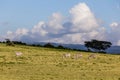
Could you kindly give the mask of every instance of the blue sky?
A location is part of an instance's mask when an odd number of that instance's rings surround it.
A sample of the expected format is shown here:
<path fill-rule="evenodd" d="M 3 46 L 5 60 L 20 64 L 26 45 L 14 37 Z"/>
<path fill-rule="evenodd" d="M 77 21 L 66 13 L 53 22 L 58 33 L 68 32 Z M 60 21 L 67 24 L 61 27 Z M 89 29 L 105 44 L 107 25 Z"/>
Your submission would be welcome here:
<path fill-rule="evenodd" d="M 5 34 L 9 31 L 15 32 L 17 29 L 21 28 L 25 28 L 30 30 L 34 29 L 32 28 L 41 21 L 49 22 L 50 18 L 51 17 L 53 13 L 58 13 L 62 14 L 65 18 L 71 16 L 70 12 L 71 8 L 72 8 L 76 5 L 80 3 L 85 3 L 90 10 L 94 15 L 94 16 L 97 20 L 101 21 L 100 25 L 105 27 L 105 28 L 109 30 L 109 28 L 110 24 L 115 23 L 119 24 L 120 22 L 120 0 L 58 0 L 60 1 L 56 0 L 0 0 L 0 32 L 0 36 L 7 35 Z"/>

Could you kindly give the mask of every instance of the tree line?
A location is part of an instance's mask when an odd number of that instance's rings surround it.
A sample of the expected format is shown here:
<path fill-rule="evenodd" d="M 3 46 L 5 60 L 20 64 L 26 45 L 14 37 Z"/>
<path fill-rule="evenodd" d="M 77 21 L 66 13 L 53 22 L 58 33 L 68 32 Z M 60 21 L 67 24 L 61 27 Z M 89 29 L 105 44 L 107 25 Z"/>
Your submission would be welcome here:
<path fill-rule="evenodd" d="M 105 50 L 111 47 L 112 43 L 108 41 L 101 41 L 93 39 L 94 40 L 89 41 L 85 41 L 84 44 L 84 46 L 88 49 L 86 50 L 72 49 L 71 50 L 83 51 L 92 52 L 100 52 L 105 53 Z M 17 44 L 22 45 L 26 45 L 40 47 L 54 48 L 61 49 L 69 49 L 71 48 L 67 48 L 61 45 L 55 46 L 51 43 L 46 43 L 45 45 L 35 44 L 27 44 L 23 42 L 19 41 L 12 41 L 9 39 L 5 39 L 5 42 L 0 42 L 1 43 L 6 43 L 6 46 L 15 46 Z"/>

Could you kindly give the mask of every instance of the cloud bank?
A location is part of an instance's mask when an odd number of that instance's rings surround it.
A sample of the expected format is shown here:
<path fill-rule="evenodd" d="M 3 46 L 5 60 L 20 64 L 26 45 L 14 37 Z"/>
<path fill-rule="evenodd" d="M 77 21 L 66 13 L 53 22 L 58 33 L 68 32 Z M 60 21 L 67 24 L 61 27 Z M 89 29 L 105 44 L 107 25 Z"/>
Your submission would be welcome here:
<path fill-rule="evenodd" d="M 120 45 L 120 36 L 119 38 L 120 34 L 120 23 L 114 22 L 110 24 L 110 27 L 111 31 L 109 35 L 109 39 L 114 43 L 112 44 L 119 45 Z"/>
<path fill-rule="evenodd" d="M 63 16 L 59 13 L 53 13 L 48 22 L 42 21 L 38 22 L 31 30 L 25 29 L 26 28 L 20 29 L 20 28 L 15 31 L 17 32 L 8 31 L 6 37 L 6 38 L 10 38 L 12 40 L 18 40 L 26 42 L 51 42 L 64 43 L 79 44 L 83 44 L 84 42 L 85 41 L 93 39 L 104 40 L 109 40 L 113 42 L 117 45 L 120 45 L 120 38 L 116 37 L 120 35 L 117 34 L 120 34 L 120 24 L 119 24 L 115 22 L 114 21 L 111 25 L 110 23 L 111 32 L 109 33 L 107 33 L 107 31 L 105 27 L 101 26 L 99 22 L 96 18 L 94 14 L 87 5 L 88 4 L 82 3 L 80 3 L 74 6 L 74 7 L 70 9 L 69 14 L 70 14 L 69 18 L 67 18 Z M 115 36 L 114 37 L 114 39 L 109 37 L 109 35 Z"/>

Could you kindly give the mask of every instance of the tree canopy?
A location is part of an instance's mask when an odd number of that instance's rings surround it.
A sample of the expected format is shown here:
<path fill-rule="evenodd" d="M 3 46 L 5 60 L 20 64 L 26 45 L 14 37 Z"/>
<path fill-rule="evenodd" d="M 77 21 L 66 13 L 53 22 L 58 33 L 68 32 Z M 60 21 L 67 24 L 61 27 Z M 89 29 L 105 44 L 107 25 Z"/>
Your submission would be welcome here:
<path fill-rule="evenodd" d="M 10 39 L 5 39 L 6 41 L 6 45 L 9 46 L 14 46 L 14 44 L 11 40 L 10 42 Z"/>
<path fill-rule="evenodd" d="M 102 41 L 96 40 L 90 40 L 92 41 L 87 41 L 83 42 L 85 43 L 85 48 L 86 46 L 88 50 L 94 49 L 95 51 L 98 50 L 99 52 L 104 51 L 109 48 L 111 47 L 112 43 L 107 41 Z"/>
<path fill-rule="evenodd" d="M 48 43 L 44 45 L 44 47 L 53 48 L 54 48 L 54 45 L 50 44 L 52 43 Z"/>

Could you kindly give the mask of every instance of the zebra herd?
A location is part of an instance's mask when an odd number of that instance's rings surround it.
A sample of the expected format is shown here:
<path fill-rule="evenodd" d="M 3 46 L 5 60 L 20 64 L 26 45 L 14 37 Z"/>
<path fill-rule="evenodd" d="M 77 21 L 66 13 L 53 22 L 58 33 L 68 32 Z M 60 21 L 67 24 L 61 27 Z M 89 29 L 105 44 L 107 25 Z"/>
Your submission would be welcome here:
<path fill-rule="evenodd" d="M 64 58 L 70 58 L 79 59 L 83 57 L 84 56 L 80 53 L 79 53 L 72 55 L 70 53 L 66 53 L 61 56 Z M 23 53 L 19 51 L 20 52 L 15 52 L 16 57 L 22 57 L 24 53 Z M 90 54 L 88 57 L 88 59 L 95 59 L 96 57 L 96 55 L 94 54 Z M 3 59 L 4 62 L 6 62 L 6 60 L 5 56 L 1 56 L 0 59 Z"/>
<path fill-rule="evenodd" d="M 76 59 L 82 58 L 84 56 L 82 54 L 78 53 L 76 54 L 74 54 L 73 58 Z M 69 58 L 73 56 L 69 53 L 65 53 L 65 55 L 64 53 L 62 57 L 65 58 Z M 94 54 L 90 54 L 88 57 L 88 59 L 92 59 L 91 58 L 95 59 L 96 57 L 96 55 Z M 23 55 L 23 53 L 21 52 L 15 52 L 15 53 L 17 57 Z"/>
<path fill-rule="evenodd" d="M 76 54 L 74 54 L 73 58 L 76 59 L 82 58 L 84 56 L 82 54 L 78 53 Z M 67 54 L 63 54 L 63 58 L 69 58 L 73 56 L 69 53 L 65 53 Z M 95 59 L 96 57 L 96 55 L 94 54 L 90 54 L 88 57 L 88 59 L 92 59 L 91 58 Z"/>

